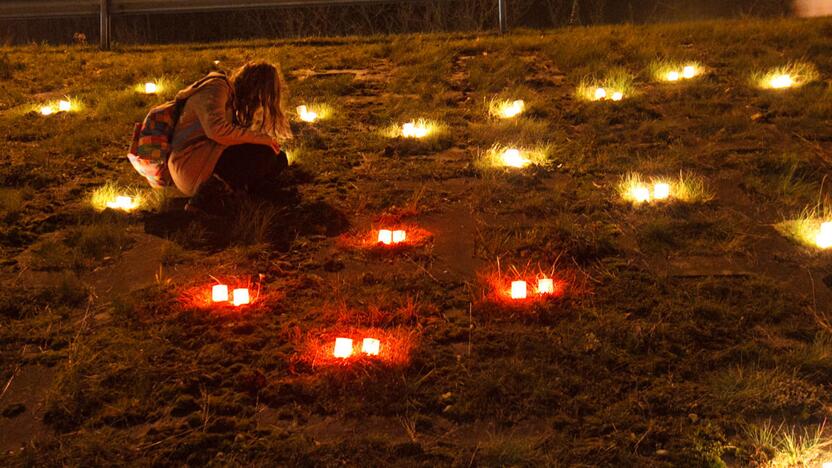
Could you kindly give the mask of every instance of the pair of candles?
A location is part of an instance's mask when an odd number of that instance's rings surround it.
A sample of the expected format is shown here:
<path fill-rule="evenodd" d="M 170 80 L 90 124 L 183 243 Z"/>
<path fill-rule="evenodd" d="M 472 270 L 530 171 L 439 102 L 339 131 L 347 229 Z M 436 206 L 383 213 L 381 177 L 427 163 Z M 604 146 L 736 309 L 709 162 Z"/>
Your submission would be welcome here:
<path fill-rule="evenodd" d="M 383 229 L 379 231 L 378 238 L 378 242 L 387 245 L 402 243 L 406 240 L 406 232 L 403 230 L 389 230 Z"/>
<path fill-rule="evenodd" d="M 347 358 L 353 355 L 353 340 L 349 338 L 336 338 L 333 352 L 333 356 L 337 358 Z M 361 352 L 367 355 L 376 356 L 379 354 L 380 346 L 380 341 L 373 338 L 364 338 L 362 342 L 362 347 Z"/>
<path fill-rule="evenodd" d="M 249 288 L 237 288 L 232 291 L 231 301 L 234 306 L 238 306 L 248 304 L 250 303 Z M 223 284 L 221 284 L 212 286 L 212 302 L 216 303 L 221 302 L 229 302 L 229 295 L 228 286 Z"/>
<path fill-rule="evenodd" d="M 511 299 L 527 299 L 527 281 L 519 280 L 511 282 Z M 537 294 L 541 295 L 554 294 L 554 281 L 550 278 L 538 278 Z"/>

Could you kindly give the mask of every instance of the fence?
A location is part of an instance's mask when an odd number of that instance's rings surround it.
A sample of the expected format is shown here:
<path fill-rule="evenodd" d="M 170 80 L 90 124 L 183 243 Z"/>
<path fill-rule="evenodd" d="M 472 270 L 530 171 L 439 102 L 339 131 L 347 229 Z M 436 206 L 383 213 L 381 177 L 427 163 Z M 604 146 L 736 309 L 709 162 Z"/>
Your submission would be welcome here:
<path fill-rule="evenodd" d="M 107 51 L 111 44 L 112 23 L 111 19 L 115 16 L 146 14 L 180 13 L 229 11 L 231 10 L 313 6 L 318 5 L 347 5 L 409 1 L 413 0 L 177 0 L 2 0 L 0 4 L 0 19 L 30 19 L 98 16 L 100 20 L 100 47 Z M 500 33 L 507 31 L 507 0 L 497 0 L 498 22 Z"/>

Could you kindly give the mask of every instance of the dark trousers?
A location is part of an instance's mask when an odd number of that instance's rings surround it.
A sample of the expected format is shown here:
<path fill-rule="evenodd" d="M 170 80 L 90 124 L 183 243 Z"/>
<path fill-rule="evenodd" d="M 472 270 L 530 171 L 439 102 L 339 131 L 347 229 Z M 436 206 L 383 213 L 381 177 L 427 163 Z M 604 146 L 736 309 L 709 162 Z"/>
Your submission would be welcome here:
<path fill-rule="evenodd" d="M 253 144 L 242 144 L 228 147 L 224 150 L 215 167 L 214 173 L 236 191 L 245 191 L 257 194 L 267 193 L 275 187 L 277 177 L 288 167 L 288 160 L 286 154 L 282 151 L 276 154 L 269 146 Z"/>

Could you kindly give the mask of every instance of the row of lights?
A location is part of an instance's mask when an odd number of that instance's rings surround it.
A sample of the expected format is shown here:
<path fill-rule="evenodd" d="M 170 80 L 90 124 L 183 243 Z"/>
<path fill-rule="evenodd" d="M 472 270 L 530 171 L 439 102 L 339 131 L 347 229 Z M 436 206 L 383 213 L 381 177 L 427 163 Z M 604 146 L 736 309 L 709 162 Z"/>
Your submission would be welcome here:
<path fill-rule="evenodd" d="M 40 113 L 45 116 L 51 115 L 57 112 L 70 112 L 72 109 L 72 103 L 68 100 L 59 100 L 57 106 L 51 105 L 44 106 L 40 108 Z"/>
<path fill-rule="evenodd" d="M 653 184 L 652 193 L 648 186 L 644 185 L 637 185 L 631 189 L 631 196 L 635 202 L 640 203 L 648 202 L 652 200 L 665 200 L 669 198 L 671 194 L 671 189 L 669 183 L 660 182 Z"/>
<path fill-rule="evenodd" d="M 519 300 L 526 299 L 528 296 L 528 289 L 526 281 L 522 280 L 515 281 L 512 281 L 510 294 L 512 299 Z M 555 290 L 554 285 L 554 280 L 551 278 L 538 278 L 537 295 L 542 296 L 554 294 Z"/>
<path fill-rule="evenodd" d="M 336 338 L 333 350 L 333 357 L 344 359 L 351 357 L 354 353 L 353 339 L 340 337 Z M 370 356 L 378 356 L 380 351 L 380 340 L 372 338 L 365 338 L 362 340 L 361 353 Z"/>
<path fill-rule="evenodd" d="M 406 241 L 406 231 L 402 230 L 393 230 L 381 229 L 378 233 L 378 243 L 386 245 L 398 244 L 402 243 Z"/>
<path fill-rule="evenodd" d="M 250 296 L 248 288 L 237 288 L 232 291 L 231 297 L 229 297 L 229 290 L 227 285 L 223 284 L 217 284 L 212 287 L 212 303 L 224 303 L 231 302 L 234 306 L 238 306 L 250 304 Z"/>

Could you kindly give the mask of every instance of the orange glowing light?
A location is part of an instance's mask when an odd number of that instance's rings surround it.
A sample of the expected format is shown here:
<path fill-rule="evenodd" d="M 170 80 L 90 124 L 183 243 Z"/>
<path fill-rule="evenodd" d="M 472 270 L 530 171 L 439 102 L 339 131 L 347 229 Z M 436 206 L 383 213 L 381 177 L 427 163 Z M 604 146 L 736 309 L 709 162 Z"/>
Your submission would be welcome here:
<path fill-rule="evenodd" d="M 378 238 L 378 242 L 387 245 L 393 244 L 393 232 L 390 230 L 383 229 L 379 231 Z"/>
<path fill-rule="evenodd" d="M 395 244 L 404 242 L 406 239 L 406 232 L 403 230 L 396 230 L 392 232 L 392 242 Z"/>
<path fill-rule="evenodd" d="M 527 285 L 525 281 L 519 280 L 517 281 L 512 281 L 511 286 L 511 299 L 525 299 L 527 296 Z"/>
<path fill-rule="evenodd" d="M 337 358 L 347 358 L 351 356 L 353 352 L 353 340 L 348 338 L 336 338 L 333 352 L 333 356 Z"/>
<path fill-rule="evenodd" d="M 238 288 L 233 290 L 233 295 L 232 293 L 233 301 L 233 305 L 238 306 L 248 304 L 250 303 L 249 290 L 246 288 Z"/>
<path fill-rule="evenodd" d="M 228 286 L 224 284 L 219 284 L 212 287 L 212 302 L 228 302 L 229 298 L 228 290 Z"/>
<path fill-rule="evenodd" d="M 365 354 L 375 356 L 379 355 L 380 346 L 380 342 L 378 339 L 368 338 L 364 338 L 362 344 L 362 352 Z"/>
<path fill-rule="evenodd" d="M 72 105 L 71 107 L 71 102 L 67 100 L 60 100 L 58 104 L 58 107 L 59 111 L 63 112 L 67 112 L 71 111 Z"/>
<path fill-rule="evenodd" d="M 555 290 L 554 289 L 554 282 L 552 278 L 539 278 L 538 281 L 538 294 L 544 295 L 549 294 L 553 294 Z"/>

